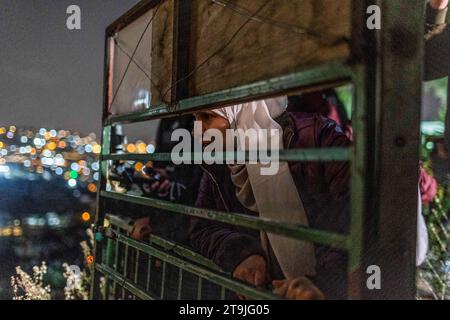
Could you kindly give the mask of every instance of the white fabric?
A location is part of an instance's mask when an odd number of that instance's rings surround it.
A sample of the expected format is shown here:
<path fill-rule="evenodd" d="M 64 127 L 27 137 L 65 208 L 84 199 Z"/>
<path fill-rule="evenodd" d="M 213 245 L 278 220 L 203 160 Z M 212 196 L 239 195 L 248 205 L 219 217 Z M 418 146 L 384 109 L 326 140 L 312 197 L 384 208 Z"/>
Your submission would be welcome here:
<path fill-rule="evenodd" d="M 428 233 L 426 225 L 424 218 L 422 214 L 422 204 L 420 190 L 419 188 L 418 199 L 418 209 L 417 233 L 416 256 L 416 266 L 420 266 L 426 259 L 429 244 Z"/>
<path fill-rule="evenodd" d="M 289 169 L 288 163 L 282 161 L 279 165 L 278 173 L 274 175 L 261 175 L 261 164 L 246 164 L 246 167 L 260 217 L 288 223 L 295 225 L 308 226 L 308 221 L 304 207 Z M 278 134 L 270 137 L 280 139 L 279 147 L 283 149 L 282 128 L 274 119 L 282 114 L 287 106 L 287 97 L 263 100 L 217 109 L 213 111 L 228 120 L 232 129 L 278 129 Z M 269 240 L 274 253 L 285 276 L 289 278 L 315 274 L 315 263 L 314 244 L 268 233 Z"/>

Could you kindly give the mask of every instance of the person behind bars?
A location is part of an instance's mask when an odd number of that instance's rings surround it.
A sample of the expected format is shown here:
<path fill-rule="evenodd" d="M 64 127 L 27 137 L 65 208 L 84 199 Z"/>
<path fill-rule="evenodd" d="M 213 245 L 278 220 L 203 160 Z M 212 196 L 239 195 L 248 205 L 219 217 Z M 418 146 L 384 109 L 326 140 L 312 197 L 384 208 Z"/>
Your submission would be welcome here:
<path fill-rule="evenodd" d="M 297 225 L 302 225 L 331 232 L 347 233 L 349 225 L 349 182 L 350 172 L 348 162 L 280 162 L 277 174 L 264 176 L 260 174 L 261 164 L 224 164 L 202 165 L 204 172 L 199 191 L 196 206 L 203 208 L 251 215 Z M 323 295 L 315 286 L 319 288 L 328 299 L 344 298 L 346 294 L 346 277 L 347 257 L 344 252 L 321 245 L 304 242 L 269 233 L 260 233 L 205 219 L 192 218 L 190 231 L 191 245 L 205 256 L 211 259 L 225 271 L 232 273 L 234 277 L 258 287 L 265 287 L 272 284 L 276 293 L 293 298 L 319 298 Z M 279 130 L 280 149 L 348 147 L 351 143 L 341 128 L 335 122 L 316 114 L 286 112 L 287 97 L 269 99 L 195 113 L 196 120 L 202 122 L 202 130 L 217 129 L 226 137 L 226 129 Z"/>

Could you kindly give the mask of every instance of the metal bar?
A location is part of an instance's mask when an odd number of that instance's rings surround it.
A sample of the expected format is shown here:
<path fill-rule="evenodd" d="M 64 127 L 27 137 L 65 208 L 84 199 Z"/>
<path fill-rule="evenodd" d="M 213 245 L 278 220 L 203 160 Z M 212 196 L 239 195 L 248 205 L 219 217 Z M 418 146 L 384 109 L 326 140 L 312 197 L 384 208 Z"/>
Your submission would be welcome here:
<path fill-rule="evenodd" d="M 116 271 L 118 270 L 119 256 L 118 257 L 119 249 L 119 243 L 120 242 L 116 241 L 115 246 L 115 253 L 114 264 L 114 268 Z M 119 233 L 120 233 L 120 227 L 117 227 L 116 232 Z"/>
<path fill-rule="evenodd" d="M 156 300 L 155 298 L 137 285 L 125 278 L 117 272 L 105 265 L 101 264 L 96 264 L 95 269 L 99 271 L 106 276 L 106 275 L 112 279 L 125 289 L 134 295 L 144 300 Z"/>
<path fill-rule="evenodd" d="M 194 97 L 180 101 L 177 107 L 177 111 L 187 111 L 201 107 L 213 106 L 231 104 L 267 97 L 269 95 L 275 95 L 295 90 L 301 87 L 303 88 L 311 86 L 328 85 L 331 87 L 337 83 L 349 81 L 353 73 L 352 68 L 342 63 L 333 63 L 312 68 L 299 72 L 254 83 L 216 92 L 198 97 Z"/>
<path fill-rule="evenodd" d="M 127 244 L 125 247 L 124 267 L 123 270 L 123 276 L 127 277 L 128 261 L 129 251 L 129 247 Z"/>
<path fill-rule="evenodd" d="M 112 267 L 113 261 L 114 250 L 113 249 L 113 241 L 112 239 L 108 239 L 107 241 L 106 250 L 106 257 L 105 262 L 107 266 Z M 106 300 L 109 300 L 110 288 L 110 280 L 106 275 L 105 277 L 105 293 L 103 298 Z"/>
<path fill-rule="evenodd" d="M 110 87 L 111 83 L 113 59 L 114 50 L 112 44 L 113 40 L 106 35 L 105 38 L 105 54 L 104 77 L 102 122 L 105 123 L 105 119 L 107 118 L 109 110 L 111 88 Z M 104 126 L 102 132 L 102 152 L 111 153 L 111 126 Z M 93 276 L 91 281 L 90 298 L 96 300 L 100 298 L 100 279 L 94 268 Z M 104 211 L 104 206 L 103 199 L 97 194 L 96 204 L 97 202 L 97 209 L 95 221 L 95 226 L 102 226 L 105 212 Z M 107 168 L 100 163 L 100 173 L 99 182 L 100 190 L 104 190 L 106 186 L 106 180 Z M 95 259 L 102 260 L 102 243 L 97 241 L 94 244 L 94 253 Z"/>
<path fill-rule="evenodd" d="M 115 247 L 114 264 L 112 268 L 112 269 L 116 271 L 118 270 L 119 256 L 119 243 L 116 239 L 115 241 Z M 115 280 L 113 283 L 113 288 L 114 298 L 116 297 L 117 291 L 117 284 Z M 121 228 L 117 227 L 117 233 L 120 233 L 120 229 Z"/>
<path fill-rule="evenodd" d="M 128 260 L 129 247 L 127 243 L 125 246 L 125 255 L 124 260 L 123 277 L 126 278 L 127 278 Z M 122 288 L 122 299 L 125 300 L 125 288 Z"/>
<path fill-rule="evenodd" d="M 210 270 L 192 263 L 189 263 L 182 259 L 170 254 L 164 252 L 156 248 L 122 235 L 118 235 L 117 239 L 121 242 L 157 258 L 170 264 L 192 273 L 204 279 L 225 287 L 242 295 L 255 298 L 256 299 L 279 299 L 281 298 L 270 293 L 256 289 L 246 284 L 219 273 Z"/>
<path fill-rule="evenodd" d="M 178 283 L 177 299 L 180 300 L 181 300 L 182 294 L 183 275 L 183 269 L 179 268 Z"/>
<path fill-rule="evenodd" d="M 162 105 L 144 111 L 112 116 L 107 120 L 106 124 L 128 123 L 141 122 L 166 116 L 177 116 L 183 113 L 188 113 L 201 108 L 211 108 L 239 103 L 293 91 L 301 87 L 318 86 L 327 86 L 332 87 L 339 83 L 348 82 L 353 75 L 353 71 L 352 67 L 341 63 L 334 63 L 309 69 L 304 71 L 270 79 L 213 93 L 181 100 L 172 108 L 168 110 L 167 106 Z"/>
<path fill-rule="evenodd" d="M 361 288 L 363 276 L 362 261 L 363 239 L 363 228 L 366 199 L 366 190 L 365 181 L 367 174 L 366 162 L 367 134 L 366 122 L 367 116 L 367 107 L 365 98 L 366 94 L 365 68 L 361 66 L 354 82 L 354 115 L 352 122 L 354 129 L 354 142 L 351 164 L 352 175 L 351 176 L 351 213 L 350 236 L 349 261 L 348 265 L 349 283 L 348 290 L 350 298 L 355 299 L 361 298 L 362 294 Z"/>
<path fill-rule="evenodd" d="M 165 288 L 166 278 L 166 266 L 167 268 L 166 262 L 167 261 L 163 260 L 162 265 L 162 276 L 161 285 L 160 298 L 163 299 L 164 299 Z"/>
<path fill-rule="evenodd" d="M 153 235 L 150 235 L 151 243 L 158 246 L 170 251 L 171 252 L 191 261 L 198 263 L 213 270 L 220 271 L 221 269 L 215 264 L 210 260 L 199 254 L 182 246 L 175 243 L 158 237 Z"/>
<path fill-rule="evenodd" d="M 176 243 L 159 237 L 154 235 L 150 235 L 149 238 L 150 243 L 169 251 L 174 253 L 181 257 L 200 264 L 211 269 L 219 271 L 221 270 L 218 266 L 211 261 L 200 254 L 193 251 L 183 246 Z M 110 221 L 111 225 L 115 225 L 119 226 L 127 232 L 131 232 L 132 226 L 122 219 L 116 216 L 112 215 L 108 215 L 107 218 Z"/>
<path fill-rule="evenodd" d="M 197 289 L 197 300 L 201 300 L 202 294 L 202 278 L 200 277 L 198 278 Z"/>
<path fill-rule="evenodd" d="M 383 58 L 378 61 L 377 84 L 379 91 L 377 95 L 377 105 L 380 115 L 378 148 L 374 158 L 378 163 L 376 175 L 380 178 L 373 197 L 376 221 L 366 228 L 375 234 L 369 243 L 374 254 L 366 256 L 365 265 L 376 265 L 381 269 L 381 290 L 368 290 L 366 298 L 377 299 L 414 299 L 416 294 L 415 279 L 415 263 L 417 228 L 418 180 L 420 118 L 422 87 L 424 16 L 424 4 L 422 0 L 397 0 L 395 1 L 380 1 L 383 25 L 383 30 L 376 33 L 379 38 L 377 54 Z"/>
<path fill-rule="evenodd" d="M 142 122 L 150 120 L 159 118 L 169 113 L 169 110 L 166 105 L 162 105 L 156 106 L 146 110 L 142 111 L 123 114 L 110 116 L 106 121 L 106 124 L 110 125 L 115 124 L 122 124 L 129 123 Z"/>
<path fill-rule="evenodd" d="M 135 260 L 134 281 L 136 283 L 138 283 L 139 266 L 140 253 L 137 249 L 135 259 L 137 260 Z"/>
<path fill-rule="evenodd" d="M 350 151 L 346 148 L 314 148 L 309 149 L 279 150 L 279 155 L 278 157 L 279 161 L 305 161 L 303 162 L 319 161 L 323 162 L 328 161 L 348 161 L 350 157 Z M 172 161 L 172 153 L 156 153 L 154 154 L 113 154 L 102 156 L 102 160 L 127 161 Z M 235 151 L 237 152 L 231 152 L 217 153 L 214 157 L 221 159 L 225 159 L 229 158 L 250 160 L 247 152 Z M 201 159 L 204 157 L 202 153 L 197 154 L 192 153 L 185 156 L 193 161 L 195 159 Z"/>
<path fill-rule="evenodd" d="M 111 36 L 115 33 L 120 31 L 129 25 L 142 16 L 150 10 L 163 2 L 165 0 L 141 0 L 137 4 L 128 11 L 107 27 L 107 34 Z"/>
<path fill-rule="evenodd" d="M 147 269 L 147 273 L 146 286 L 146 290 L 149 291 L 150 287 L 151 274 L 151 270 L 152 256 L 149 255 Z"/>
<path fill-rule="evenodd" d="M 213 210 L 209 210 L 186 206 L 166 201 L 113 192 L 101 191 L 100 193 L 102 197 L 112 199 L 128 202 L 151 207 L 187 215 L 221 222 L 252 229 L 259 230 L 307 241 L 317 243 L 334 248 L 348 250 L 348 237 L 343 235 L 296 225 L 288 224 L 267 219 L 259 218 L 248 215 L 235 213 L 227 213 Z"/>

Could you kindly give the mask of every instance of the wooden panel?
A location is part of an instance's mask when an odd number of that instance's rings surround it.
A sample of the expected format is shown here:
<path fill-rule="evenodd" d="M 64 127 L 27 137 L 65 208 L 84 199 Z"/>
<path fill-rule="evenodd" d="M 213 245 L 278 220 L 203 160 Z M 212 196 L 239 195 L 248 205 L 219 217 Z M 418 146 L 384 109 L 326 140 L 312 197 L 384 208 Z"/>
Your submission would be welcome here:
<path fill-rule="evenodd" d="M 129 12 L 112 25 L 121 29 L 116 33 L 111 34 L 115 42 L 113 50 L 114 54 L 112 73 L 112 101 L 110 110 L 114 115 L 140 111 L 152 106 L 160 105 L 164 100 L 169 101 L 172 78 L 171 73 L 172 68 L 173 26 L 173 0 L 169 0 L 149 9 L 148 6 L 139 7 L 140 11 L 131 10 L 134 14 L 130 16 Z M 132 20 L 127 26 L 119 22 L 124 19 Z M 159 1 L 149 1 L 148 3 L 159 3 Z M 113 27 L 109 27 L 110 32 L 114 31 Z"/>
<path fill-rule="evenodd" d="M 173 37 L 173 0 L 165 0 L 160 6 L 153 22 L 152 58 L 152 76 L 154 84 L 152 87 L 152 94 L 153 100 L 151 104 L 156 105 L 162 102 L 169 102 L 171 97 L 172 75 L 172 59 Z"/>
<path fill-rule="evenodd" d="M 238 0 L 234 1 L 222 0 L 209 1 L 203 0 L 192 0 L 192 34 L 191 51 L 190 96 L 200 95 L 290 73 L 328 62 L 346 60 L 350 54 L 349 43 L 344 39 L 349 39 L 351 32 L 351 0 Z M 254 14 L 262 7 L 258 14 Z"/>

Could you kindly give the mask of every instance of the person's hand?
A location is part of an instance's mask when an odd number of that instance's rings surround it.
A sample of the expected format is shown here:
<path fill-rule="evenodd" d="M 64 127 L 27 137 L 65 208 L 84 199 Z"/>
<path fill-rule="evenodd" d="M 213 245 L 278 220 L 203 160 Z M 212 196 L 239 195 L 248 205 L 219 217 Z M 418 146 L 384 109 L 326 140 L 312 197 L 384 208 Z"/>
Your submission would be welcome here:
<path fill-rule="evenodd" d="M 136 220 L 134 223 L 133 228 L 130 235 L 133 239 L 140 241 L 145 240 L 143 239 L 151 233 L 150 221 L 149 217 L 144 217 L 146 218 L 141 218 Z"/>
<path fill-rule="evenodd" d="M 167 195 L 170 190 L 172 183 L 168 178 L 168 174 L 167 174 L 166 170 L 165 170 L 161 168 L 155 168 L 152 170 L 156 173 L 160 175 L 160 180 L 152 183 L 152 184 L 147 187 L 146 186 L 146 191 L 150 193 L 157 193 L 159 197 L 163 197 Z"/>
<path fill-rule="evenodd" d="M 243 281 L 256 287 L 263 288 L 267 283 L 267 272 L 266 261 L 262 256 L 258 255 L 252 255 L 246 259 L 237 266 L 233 272 L 233 277 Z"/>
<path fill-rule="evenodd" d="M 162 181 L 157 181 L 150 185 L 150 189 L 152 193 L 157 192 L 158 195 L 162 197 L 166 195 L 170 190 L 171 185 L 171 181 L 169 180 L 164 180 Z"/>
<path fill-rule="evenodd" d="M 233 277 L 252 285 L 258 288 L 263 288 L 267 284 L 268 280 L 266 261 L 262 256 L 258 255 L 252 255 L 247 258 L 237 266 L 233 272 Z M 239 296 L 240 299 L 245 300 L 248 299 L 243 296 Z"/>
<path fill-rule="evenodd" d="M 433 9 L 437 10 L 441 10 L 447 7 L 449 3 L 449 0 L 430 0 L 430 4 Z"/>
<path fill-rule="evenodd" d="M 427 203 L 431 202 L 436 195 L 437 193 L 438 186 L 436 181 L 434 177 L 428 174 L 423 167 L 420 167 L 419 176 L 419 185 L 421 197 L 421 199 L 423 203 Z"/>
<path fill-rule="evenodd" d="M 273 286 L 273 293 L 281 296 L 288 299 L 299 300 L 324 300 L 325 298 L 323 294 L 308 278 L 304 277 L 300 277 L 295 279 L 275 280 L 272 282 Z"/>

